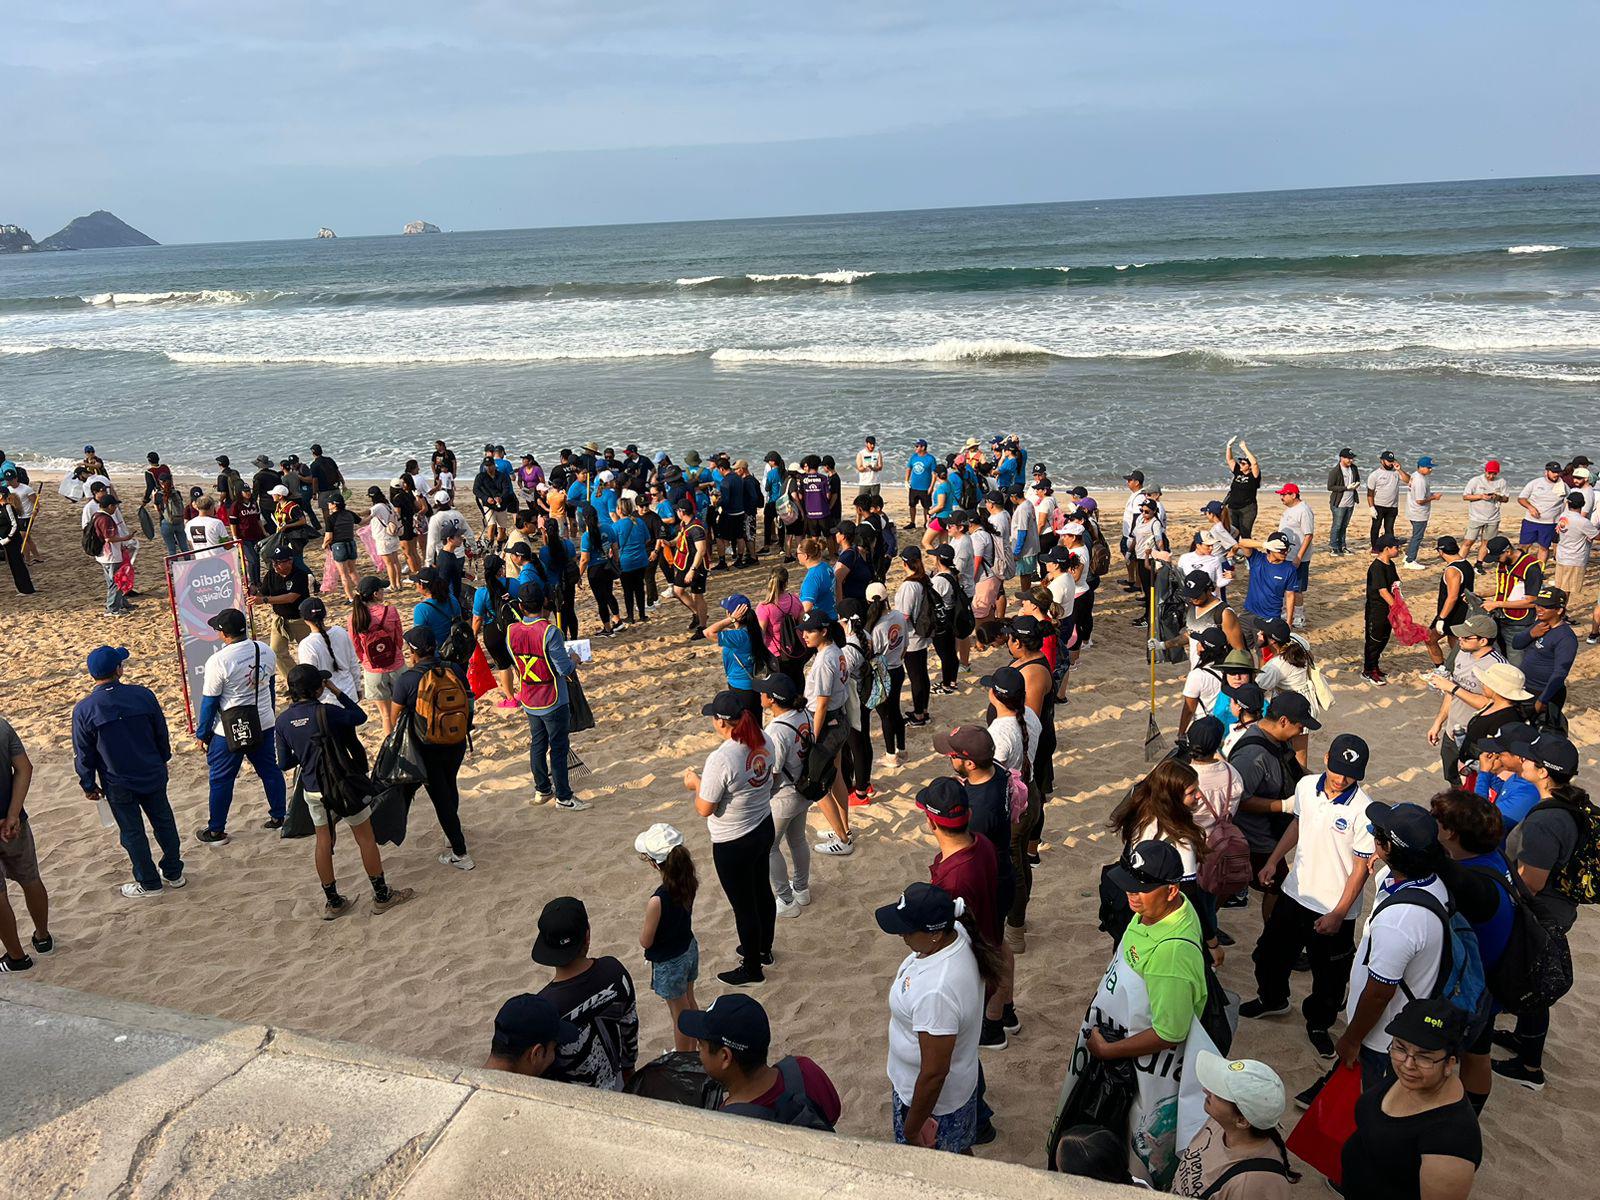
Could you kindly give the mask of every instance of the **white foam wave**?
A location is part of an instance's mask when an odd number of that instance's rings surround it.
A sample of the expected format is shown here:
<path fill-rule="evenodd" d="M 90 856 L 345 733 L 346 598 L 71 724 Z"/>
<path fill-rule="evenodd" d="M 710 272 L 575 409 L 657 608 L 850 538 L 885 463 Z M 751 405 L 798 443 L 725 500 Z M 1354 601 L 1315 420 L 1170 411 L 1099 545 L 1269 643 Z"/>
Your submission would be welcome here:
<path fill-rule="evenodd" d="M 1547 244 L 1525 244 L 1508 247 L 1507 252 L 1513 254 L 1526 254 L 1552 252 L 1568 249 L 1565 245 Z"/>
<path fill-rule="evenodd" d="M 167 351 L 163 355 L 174 364 L 230 366 L 270 365 L 369 366 L 453 365 L 479 363 L 524 363 L 632 359 L 691 356 L 703 353 L 702 348 L 669 348 L 625 347 L 613 349 L 581 349 L 546 351 L 508 350 L 484 350 L 449 353 L 333 353 L 319 354 L 239 353 Z"/>
<path fill-rule="evenodd" d="M 875 271 L 862 271 L 842 269 L 809 274 L 803 273 L 783 273 L 771 274 L 749 273 L 744 277 L 751 282 L 789 282 L 804 281 L 834 284 L 850 284 L 875 275 Z"/>
<path fill-rule="evenodd" d="M 79 298 L 92 305 L 112 307 L 165 304 L 243 304 L 263 297 L 262 293 L 231 290 L 201 290 L 197 291 L 177 291 L 142 293 L 100 293 Z M 270 292 L 267 296 L 278 295 Z"/>
<path fill-rule="evenodd" d="M 945 339 L 926 346 L 817 346 L 765 349 L 743 348 L 723 348 L 711 353 L 712 361 L 726 363 L 794 363 L 859 364 L 930 363 L 995 360 L 1013 358 L 1056 357 L 1056 352 L 1037 344 L 1009 339 Z"/>
<path fill-rule="evenodd" d="M 721 280 L 726 277 L 719 275 L 709 275 L 700 277 L 681 277 L 675 281 L 678 286 L 685 287 L 693 287 Z"/>
<path fill-rule="evenodd" d="M 25 344 L 13 346 L 0 346 L 0 355 L 20 356 L 41 354 L 49 351 L 54 348 L 50 346 Z"/>

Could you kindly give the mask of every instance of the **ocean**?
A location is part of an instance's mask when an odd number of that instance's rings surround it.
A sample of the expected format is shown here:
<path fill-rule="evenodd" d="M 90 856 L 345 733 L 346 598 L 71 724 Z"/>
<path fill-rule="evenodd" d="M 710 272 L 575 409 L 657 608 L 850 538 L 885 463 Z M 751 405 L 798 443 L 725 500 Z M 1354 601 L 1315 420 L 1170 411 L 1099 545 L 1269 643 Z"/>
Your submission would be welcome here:
<path fill-rule="evenodd" d="M 313 240 L 245 243 L 0 256 L 0 428 L 13 458 L 65 460 L 91 441 L 108 461 L 139 463 L 151 448 L 176 465 L 205 469 L 215 453 L 284 455 L 320 440 L 352 476 L 387 474 L 441 436 L 469 450 L 489 439 L 546 457 L 587 439 L 673 450 L 853 454 L 864 433 L 876 433 L 894 472 L 918 435 L 940 450 L 1003 430 L 1021 432 L 1058 479 L 1106 484 L 1137 464 L 1176 488 L 1218 483 L 1226 437 L 1244 434 L 1273 479 L 1321 480 L 1342 442 L 1372 464 L 1381 448 L 1435 456 L 1442 480 L 1463 480 L 1492 452 L 1515 479 L 1586 444 L 1600 378 L 1600 177 L 1569 177 L 751 220 Z"/>

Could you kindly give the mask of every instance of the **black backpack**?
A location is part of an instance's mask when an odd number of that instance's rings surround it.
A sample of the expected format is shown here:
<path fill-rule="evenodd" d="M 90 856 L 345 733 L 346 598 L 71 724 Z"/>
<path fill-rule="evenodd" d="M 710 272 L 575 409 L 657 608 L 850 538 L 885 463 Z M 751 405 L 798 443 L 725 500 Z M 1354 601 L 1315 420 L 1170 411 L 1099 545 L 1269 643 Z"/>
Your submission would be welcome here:
<path fill-rule="evenodd" d="M 972 636 L 976 627 L 976 620 L 971 599 L 957 580 L 955 587 L 955 593 L 953 606 L 952 627 L 955 637 L 959 640 Z"/>
<path fill-rule="evenodd" d="M 797 620 L 790 612 L 780 610 L 778 634 L 778 658 L 783 661 L 793 661 L 803 659 L 807 656 L 808 650 L 802 638 Z"/>
<path fill-rule="evenodd" d="M 779 1072 L 783 1089 L 774 1106 L 769 1107 L 752 1103 L 737 1103 L 725 1105 L 721 1112 L 787 1125 L 832 1132 L 834 1128 L 817 1109 L 805 1090 L 803 1076 L 798 1061 L 792 1056 L 786 1056 L 775 1065 Z"/>
<path fill-rule="evenodd" d="M 83 526 L 82 537 L 82 544 L 84 552 L 90 557 L 97 558 L 105 552 L 105 542 L 98 531 L 96 518 L 91 518 L 88 523 Z"/>
<path fill-rule="evenodd" d="M 370 779 L 365 751 L 357 738 L 340 736 L 339 731 L 328 726 L 325 705 L 318 703 L 316 707 L 317 732 L 311 740 L 318 750 L 318 778 L 322 788 L 322 803 L 330 814 L 347 819 L 368 806 L 377 790 Z"/>
<path fill-rule="evenodd" d="M 1228 1018 L 1227 995 L 1215 973 L 1210 955 L 1203 945 L 1187 938 L 1163 940 L 1182 940 L 1195 947 L 1201 956 L 1207 988 L 1205 1004 L 1197 1017 L 1202 1028 L 1215 1044 L 1219 1053 L 1226 1058 L 1230 1050 L 1234 1034 Z"/>
<path fill-rule="evenodd" d="M 911 620 L 912 630 L 921 638 L 929 638 L 934 631 L 935 621 L 935 594 L 928 579 L 924 578 L 918 581 L 921 603 L 916 606 L 916 611 Z"/>
<path fill-rule="evenodd" d="M 1512 924 L 1504 949 L 1494 965 L 1486 970 L 1486 979 L 1490 993 L 1503 1011 L 1514 1014 L 1549 1007 L 1568 992 L 1573 984 L 1573 970 L 1570 949 L 1566 936 L 1561 930 L 1540 920 L 1520 882 L 1515 889 L 1503 873 L 1491 867 L 1478 866 L 1468 868 L 1475 873 L 1491 879 L 1503 890 L 1513 906 Z"/>

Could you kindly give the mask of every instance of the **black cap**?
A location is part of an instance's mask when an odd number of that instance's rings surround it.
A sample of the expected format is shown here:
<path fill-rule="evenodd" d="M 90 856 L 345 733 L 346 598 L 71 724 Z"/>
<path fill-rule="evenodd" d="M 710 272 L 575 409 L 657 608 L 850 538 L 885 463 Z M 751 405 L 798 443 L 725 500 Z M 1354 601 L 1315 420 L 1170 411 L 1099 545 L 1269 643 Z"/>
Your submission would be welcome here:
<path fill-rule="evenodd" d="M 802 631 L 808 631 L 819 632 L 828 630 L 833 623 L 831 619 L 819 609 L 813 608 L 798 624 L 798 628 Z"/>
<path fill-rule="evenodd" d="M 1056 545 L 1045 556 L 1045 562 L 1069 567 L 1076 557 L 1070 549 L 1061 545 Z"/>
<path fill-rule="evenodd" d="M 559 897 L 546 904 L 538 920 L 538 933 L 531 951 L 533 961 L 550 967 L 563 967 L 582 954 L 585 937 L 590 927 L 586 909 L 581 900 L 573 897 Z"/>
<path fill-rule="evenodd" d="M 875 915 L 879 927 L 886 933 L 901 935 L 917 932 L 938 932 L 951 928 L 964 907 L 945 890 L 930 883 L 918 882 L 907 887 L 896 902 L 877 908 Z"/>
<path fill-rule="evenodd" d="M 1562 465 L 1558 460 L 1549 460 L 1544 466 L 1544 470 L 1548 472 L 1551 471 L 1559 473 L 1563 470 Z"/>
<path fill-rule="evenodd" d="M 439 578 L 436 568 L 432 566 L 425 566 L 413 575 L 413 581 L 420 585 L 424 585 L 430 584 Z"/>
<path fill-rule="evenodd" d="M 1438 551 L 1449 554 L 1460 554 L 1460 543 L 1453 535 L 1445 535 L 1438 538 L 1435 544 Z"/>
<path fill-rule="evenodd" d="M 704 1010 L 688 1009 L 679 1014 L 678 1031 L 698 1041 L 716 1043 L 744 1053 L 765 1052 L 770 1045 L 771 1035 L 769 1019 L 762 1005 L 752 997 L 741 993 L 729 993 L 718 997 Z"/>
<path fill-rule="evenodd" d="M 1225 650 L 1230 646 L 1225 631 L 1219 626 L 1210 626 L 1202 629 L 1194 638 L 1202 648 L 1214 651 L 1219 650 Z"/>
<path fill-rule="evenodd" d="M 295 552 L 290 546 L 280 543 L 273 550 L 271 556 L 271 561 L 276 562 L 293 561 L 295 557 Z"/>
<path fill-rule="evenodd" d="M 974 519 L 970 511 L 958 508 L 951 513 L 949 517 L 944 520 L 947 525 L 968 525 L 973 523 Z"/>
<path fill-rule="evenodd" d="M 1321 728 L 1321 722 L 1314 717 L 1308 700 L 1298 692 L 1284 691 L 1274 696 L 1268 706 L 1265 715 L 1266 719 L 1288 719 L 1300 724 L 1307 730 L 1316 730 Z"/>
<path fill-rule="evenodd" d="M 1292 633 L 1290 624 L 1281 618 L 1275 618 L 1261 622 L 1260 629 L 1264 636 L 1271 642 L 1279 644 L 1286 644 L 1291 639 Z"/>
<path fill-rule="evenodd" d="M 724 720 L 733 721 L 748 710 L 745 702 L 739 693 L 729 690 L 724 690 L 717 693 L 711 701 L 701 707 L 702 715 L 716 717 Z"/>
<path fill-rule="evenodd" d="M 752 688 L 759 693 L 771 696 L 780 703 L 791 707 L 801 696 L 801 689 L 792 678 L 785 674 L 779 673 L 763 677 L 752 682 Z"/>
<path fill-rule="evenodd" d="M 941 544 L 931 551 L 933 557 L 939 562 L 946 565 L 953 565 L 955 558 L 955 552 L 953 547 L 947 544 Z"/>
<path fill-rule="evenodd" d="M 1553 586 L 1545 586 L 1539 591 L 1534 598 L 1535 605 L 1540 608 L 1565 608 L 1568 602 L 1568 595 L 1563 589 Z"/>
<path fill-rule="evenodd" d="M 1496 536 L 1489 539 L 1485 545 L 1485 551 L 1488 556 L 1497 557 L 1503 554 L 1511 548 L 1512 544 L 1509 539 L 1503 536 Z"/>
<path fill-rule="evenodd" d="M 545 590 L 539 581 L 530 579 L 521 583 L 517 590 L 517 602 L 525 611 L 537 611 L 543 608 L 545 601 Z"/>
<path fill-rule="evenodd" d="M 236 608 L 226 608 L 207 620 L 208 625 L 219 632 L 229 636 L 241 636 L 246 632 L 247 624 L 244 613 Z"/>
<path fill-rule="evenodd" d="M 1385 1028 L 1385 1032 L 1423 1050 L 1457 1052 L 1466 1038 L 1468 1022 L 1467 1014 L 1446 997 L 1420 998 L 1410 1000 Z"/>
<path fill-rule="evenodd" d="M 904 562 L 909 563 L 915 563 L 920 562 L 923 556 L 922 550 L 914 545 L 901 548 L 897 556 Z"/>
<path fill-rule="evenodd" d="M 361 578 L 357 586 L 357 595 L 365 600 L 370 600 L 389 586 L 387 579 L 374 575 L 368 575 Z"/>
<path fill-rule="evenodd" d="M 1354 459 L 1356 453 L 1349 447 L 1340 448 L 1339 457 L 1344 458 L 1346 457 Z"/>
<path fill-rule="evenodd" d="M 437 639 L 432 629 L 425 625 L 419 625 L 412 628 L 405 633 L 403 639 L 407 645 L 420 654 L 429 654 L 437 650 Z"/>
<path fill-rule="evenodd" d="M 305 620 L 324 620 L 328 614 L 325 602 L 318 596 L 313 595 L 305 598 L 298 607 L 299 615 Z"/>
<path fill-rule="evenodd" d="M 1152 891 L 1165 886 L 1175 886 L 1182 882 L 1184 874 L 1182 860 L 1178 850 L 1169 843 L 1153 840 L 1146 840 L 1136 844 L 1123 860 L 1109 870 L 1108 877 L 1111 883 L 1125 892 L 1140 893 Z"/>
<path fill-rule="evenodd" d="M 915 801 L 916 806 L 925 813 L 936 826 L 959 829 L 966 827 L 969 821 L 970 811 L 966 791 L 963 785 L 953 777 L 945 776 L 936 779 L 918 791 Z"/>
<path fill-rule="evenodd" d="M 1018 668 L 1008 665 L 997 668 L 992 674 L 979 679 L 980 686 L 993 691 L 1011 707 L 1016 707 L 1024 702 L 1026 693 L 1025 679 Z"/>
<path fill-rule="evenodd" d="M 1383 450 L 1380 455 L 1380 461 L 1396 461 L 1396 456 L 1392 450 Z"/>
<path fill-rule="evenodd" d="M 1225 730 L 1221 721 L 1213 716 L 1207 715 L 1195 719 L 1188 728 L 1185 735 L 1191 752 L 1202 756 L 1209 756 L 1218 752 L 1225 737 Z"/>
<path fill-rule="evenodd" d="M 1437 846 L 1437 824 L 1430 811 L 1412 803 L 1404 803 L 1392 806 L 1376 801 L 1367 804 L 1366 815 L 1373 831 L 1382 833 L 1385 840 L 1394 845 L 1421 852 L 1432 850 Z"/>
<path fill-rule="evenodd" d="M 1013 618 L 1006 628 L 1008 635 L 1017 637 L 1021 639 L 1035 639 L 1042 638 L 1044 634 L 1044 624 L 1038 618 L 1028 614 L 1024 614 Z"/>
<path fill-rule="evenodd" d="M 324 682 L 331 678 L 330 673 L 310 664 L 300 663 L 291 668 L 285 680 L 290 693 L 313 696 L 320 691 Z"/>
<path fill-rule="evenodd" d="M 1563 735 L 1544 729 L 1530 739 L 1506 746 L 1511 753 L 1547 768 L 1571 775 L 1576 773 L 1579 765 L 1579 755 L 1574 745 Z M 1506 740 L 1502 730 L 1501 741 Z"/>
<path fill-rule="evenodd" d="M 1358 781 L 1363 779 L 1370 759 L 1370 749 L 1365 740 L 1355 734 L 1343 733 L 1333 739 L 1328 752 L 1328 769 L 1335 773 Z"/>
<path fill-rule="evenodd" d="M 1200 570 L 1190 571 L 1184 578 L 1182 586 L 1183 594 L 1186 598 L 1195 599 L 1211 594 L 1215 589 L 1215 581 L 1208 572 Z"/>
<path fill-rule="evenodd" d="M 1224 682 L 1220 690 L 1243 709 L 1259 717 L 1266 704 L 1265 696 L 1259 685 L 1252 680 L 1241 685 L 1232 685 Z"/>
<path fill-rule="evenodd" d="M 1124 476 L 1124 482 L 1136 482 L 1142 485 L 1145 481 L 1145 477 L 1142 471 L 1136 469 Z"/>
<path fill-rule="evenodd" d="M 1477 745 L 1483 751 L 1518 753 L 1516 747 L 1530 744 L 1538 737 L 1540 731 L 1531 725 L 1523 722 L 1506 722 L 1493 736 L 1479 738 Z"/>

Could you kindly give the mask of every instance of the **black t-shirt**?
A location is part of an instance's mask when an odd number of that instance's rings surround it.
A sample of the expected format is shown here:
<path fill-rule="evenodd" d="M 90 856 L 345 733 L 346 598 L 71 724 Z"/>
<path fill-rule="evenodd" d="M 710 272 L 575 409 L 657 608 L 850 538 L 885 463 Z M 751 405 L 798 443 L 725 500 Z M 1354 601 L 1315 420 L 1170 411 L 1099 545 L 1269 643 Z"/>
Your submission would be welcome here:
<path fill-rule="evenodd" d="M 1381 597 L 1380 590 L 1391 589 L 1399 583 L 1398 571 L 1394 564 L 1380 559 L 1374 559 L 1369 565 L 1367 573 L 1366 594 L 1366 605 L 1369 610 L 1386 612 L 1389 606 Z"/>
<path fill-rule="evenodd" d="M 845 599 L 853 599 L 864 602 L 866 590 L 873 580 L 871 567 L 866 558 L 860 551 L 852 547 L 840 553 L 838 563 L 846 567 L 846 574 L 841 588 Z"/>
<path fill-rule="evenodd" d="M 12 761 L 26 753 L 23 743 L 11 724 L 0 717 L 0 818 L 7 813 L 13 797 L 15 771 Z M 19 814 L 19 818 L 25 820 L 28 814 L 24 807 Z"/>
<path fill-rule="evenodd" d="M 1467 613 L 1466 595 L 1474 590 L 1475 569 L 1471 563 L 1465 560 L 1447 564 L 1439 582 L 1436 609 L 1447 624 L 1455 624 L 1465 620 Z M 1448 575 L 1453 569 L 1461 574 L 1461 586 L 1456 603 L 1448 612 L 1443 611 L 1447 593 Z"/>
<path fill-rule="evenodd" d="M 294 594 L 303 599 L 310 595 L 309 571 L 295 567 L 286 575 L 282 575 L 274 568 L 262 572 L 261 592 L 264 596 L 271 597 Z M 298 619 L 299 614 L 295 607 L 288 605 L 272 605 L 274 613 L 292 619 Z"/>
<path fill-rule="evenodd" d="M 416 532 L 415 527 L 416 502 L 412 494 L 402 489 L 396 489 L 391 496 L 391 502 L 399 518 L 400 536 L 403 539 L 414 537 Z"/>
<path fill-rule="evenodd" d="M 337 510 L 330 513 L 327 523 L 327 530 L 331 532 L 335 542 L 352 541 L 356 538 L 356 515 L 347 509 Z"/>
<path fill-rule="evenodd" d="M 577 1041 L 560 1045 L 555 1063 L 544 1078 L 603 1089 L 621 1091 L 623 1073 L 634 1070 L 638 1051 L 638 1018 L 633 980 L 620 962 L 611 956 L 596 959 L 590 968 L 574 978 L 548 983 L 538 994 L 551 1001 L 562 1018 L 580 1028 Z"/>
<path fill-rule="evenodd" d="M 1014 877 L 1011 844 L 1011 828 L 1009 790 L 1006 773 L 996 770 L 989 780 L 982 784 L 964 784 L 969 810 L 969 830 L 974 834 L 983 836 L 994 846 L 997 862 L 997 887 L 1002 893 L 1011 885 Z"/>
<path fill-rule="evenodd" d="M 1382 1111 L 1382 1100 L 1389 1089 L 1380 1087 L 1366 1091 L 1356 1103 L 1356 1130 L 1342 1149 L 1343 1194 L 1365 1200 L 1420 1200 L 1420 1168 L 1423 1155 L 1435 1155 L 1465 1159 L 1478 1166 L 1482 1159 L 1482 1140 L 1477 1118 L 1466 1096 L 1452 1104 L 1409 1117 L 1389 1116 Z"/>
<path fill-rule="evenodd" d="M 677 957 L 687 950 L 692 938 L 692 912 L 678 904 L 663 885 L 657 888 L 654 895 L 661 903 L 661 912 L 652 945 L 645 953 L 646 960 L 653 963 L 667 961 Z"/>
<path fill-rule="evenodd" d="M 341 477 L 336 461 L 325 455 L 313 459 L 309 466 L 309 472 L 316 482 L 318 491 L 330 491 L 334 489 Z"/>
<path fill-rule="evenodd" d="M 1224 503 L 1231 508 L 1243 507 L 1256 503 L 1261 481 L 1259 474 L 1252 473 L 1247 460 L 1235 460 L 1236 464 L 1233 470 L 1229 487 Z"/>

